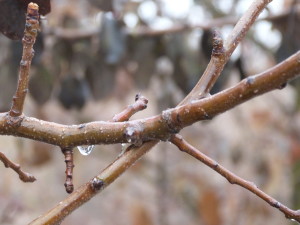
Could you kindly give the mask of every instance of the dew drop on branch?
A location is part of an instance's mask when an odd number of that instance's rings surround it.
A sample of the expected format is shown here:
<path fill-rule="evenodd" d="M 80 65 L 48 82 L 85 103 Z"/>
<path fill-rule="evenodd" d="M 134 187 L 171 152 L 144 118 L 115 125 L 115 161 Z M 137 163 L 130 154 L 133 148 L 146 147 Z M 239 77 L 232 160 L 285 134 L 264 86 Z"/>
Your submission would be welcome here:
<path fill-rule="evenodd" d="M 128 147 L 132 145 L 131 143 L 123 143 L 121 144 L 122 148 L 122 152 L 125 152 L 126 151 Z"/>
<path fill-rule="evenodd" d="M 77 146 L 77 148 L 81 154 L 85 156 L 89 155 L 92 151 L 94 147 L 94 145 L 90 145 L 88 146 Z"/>
<path fill-rule="evenodd" d="M 298 222 L 294 219 L 289 219 L 292 221 L 297 223 L 295 224 L 300 224 L 299 222 Z"/>

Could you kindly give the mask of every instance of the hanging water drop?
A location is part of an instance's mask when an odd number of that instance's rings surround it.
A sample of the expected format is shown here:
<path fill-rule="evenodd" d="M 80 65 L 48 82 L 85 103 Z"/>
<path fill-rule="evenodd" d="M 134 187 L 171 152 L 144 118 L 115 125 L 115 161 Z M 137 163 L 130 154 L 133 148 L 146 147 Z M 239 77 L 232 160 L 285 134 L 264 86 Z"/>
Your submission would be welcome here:
<path fill-rule="evenodd" d="M 124 154 L 128 148 L 128 147 L 132 145 L 133 144 L 127 143 L 122 143 L 121 146 L 122 146 L 121 151 L 119 155 L 120 156 Z"/>
<path fill-rule="evenodd" d="M 300 224 L 299 222 L 294 219 L 289 219 L 292 221 L 298 223 L 296 224 Z"/>
<path fill-rule="evenodd" d="M 89 155 L 92 151 L 94 147 L 94 145 L 91 145 L 87 146 L 77 146 L 77 148 L 81 154 L 87 156 L 85 155 Z"/>

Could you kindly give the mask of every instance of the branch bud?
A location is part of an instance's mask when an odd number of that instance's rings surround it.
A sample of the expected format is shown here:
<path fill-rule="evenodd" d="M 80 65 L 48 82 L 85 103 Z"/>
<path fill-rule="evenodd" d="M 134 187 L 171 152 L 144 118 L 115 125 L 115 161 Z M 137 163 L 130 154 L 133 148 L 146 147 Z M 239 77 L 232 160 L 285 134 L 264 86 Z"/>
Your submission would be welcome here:
<path fill-rule="evenodd" d="M 219 57 L 223 55 L 224 55 L 225 51 L 223 44 L 223 40 L 219 31 L 215 30 L 213 32 L 213 44 L 212 57 Z"/>

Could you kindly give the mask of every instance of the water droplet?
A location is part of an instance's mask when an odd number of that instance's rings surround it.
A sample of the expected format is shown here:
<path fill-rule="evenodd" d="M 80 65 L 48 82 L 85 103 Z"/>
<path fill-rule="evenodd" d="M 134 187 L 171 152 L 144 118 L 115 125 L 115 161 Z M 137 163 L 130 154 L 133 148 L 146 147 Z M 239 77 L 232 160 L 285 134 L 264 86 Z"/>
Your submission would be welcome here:
<path fill-rule="evenodd" d="M 87 146 L 77 146 L 77 148 L 81 154 L 87 156 L 85 155 L 89 155 L 92 151 L 94 147 L 94 145 L 91 145 Z"/>
<path fill-rule="evenodd" d="M 127 148 L 132 144 L 128 143 L 123 143 L 121 144 L 122 148 L 122 152 L 125 152 Z"/>
<path fill-rule="evenodd" d="M 296 224 L 300 224 L 299 222 L 294 219 L 289 219 L 292 221 L 298 223 Z"/>
<path fill-rule="evenodd" d="M 128 147 L 132 145 L 133 144 L 127 143 L 122 143 L 121 146 L 122 146 L 121 151 L 119 155 L 120 156 L 124 154 L 128 148 Z"/>
<path fill-rule="evenodd" d="M 298 223 L 296 224 L 300 224 L 299 222 L 294 219 L 289 219 L 292 221 Z"/>

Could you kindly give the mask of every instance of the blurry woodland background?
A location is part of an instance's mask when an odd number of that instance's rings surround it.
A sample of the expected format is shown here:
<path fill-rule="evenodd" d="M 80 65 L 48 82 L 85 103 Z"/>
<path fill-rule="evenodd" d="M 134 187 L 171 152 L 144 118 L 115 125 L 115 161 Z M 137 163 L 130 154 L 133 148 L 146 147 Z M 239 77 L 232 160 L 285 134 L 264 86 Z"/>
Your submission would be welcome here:
<path fill-rule="evenodd" d="M 252 2 L 245 0 L 148 0 L 144 1 L 114 0 L 52 0 L 52 12 L 42 19 L 42 28 L 36 43 L 29 90 L 25 105 L 25 115 L 65 124 L 77 124 L 97 120 L 108 120 L 134 101 L 135 94 L 140 92 L 149 99 L 148 108 L 133 118 L 142 118 L 157 114 L 164 109 L 175 106 L 191 89 L 205 69 L 211 54 L 211 30 L 217 27 L 225 39 L 237 20 Z M 228 183 L 224 178 L 168 143 L 161 143 L 101 194 L 70 215 L 62 224 L 78 224 L 93 225 L 99 224 L 118 225 L 177 225 L 181 224 L 198 225 L 266 224 L 279 225 L 295 223 L 285 219 L 283 215 L 249 192 Z M 300 209 L 300 116 L 299 111 L 300 87 L 296 81 L 279 91 L 275 91 L 250 101 L 212 120 L 198 123 L 184 130 L 182 134 L 192 144 L 240 176 L 255 183 L 266 192 L 292 208 Z M 24 184 L 13 171 L 0 164 L 0 224 L 26 224 L 52 207 L 67 196 L 64 186 L 65 168 L 64 158 L 59 148 L 38 142 L 12 137 L 0 136 L 0 150 L 13 160 L 21 165 L 23 169 L 35 175 L 38 180 L 31 184 Z M 300 49 L 300 2 L 296 0 L 274 0 L 259 18 L 233 56 L 213 90 L 212 94 L 231 86 L 244 77 L 261 72 L 281 61 Z M 12 41 L 0 34 L 0 112 L 8 111 L 16 87 L 19 64 L 22 52 L 21 41 Z M 121 145 L 97 146 L 89 156 L 83 156 L 76 149 L 75 156 L 74 181 L 75 188 L 86 182 L 112 161 L 121 152 Z"/>

